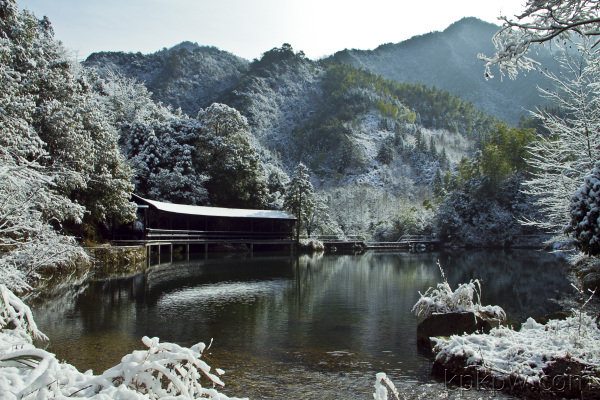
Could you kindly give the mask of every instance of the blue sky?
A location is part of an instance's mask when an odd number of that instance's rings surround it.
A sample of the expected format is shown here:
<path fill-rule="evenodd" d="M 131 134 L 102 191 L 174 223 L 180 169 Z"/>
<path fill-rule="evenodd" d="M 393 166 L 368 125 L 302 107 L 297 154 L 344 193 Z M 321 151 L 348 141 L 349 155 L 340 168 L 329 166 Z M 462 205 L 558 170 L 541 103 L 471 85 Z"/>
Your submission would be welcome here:
<path fill-rule="evenodd" d="M 40 17 L 47 14 L 53 25 L 57 37 L 81 59 L 96 51 L 118 51 L 151 53 L 187 40 L 203 45 L 214 46 L 250 60 L 259 57 L 266 51 L 289 42 L 295 50 L 303 50 L 309 58 L 316 59 L 345 48 L 372 49 L 383 43 L 400 42 L 413 36 L 444 29 L 453 22 L 467 16 L 473 16 L 496 24 L 499 14 L 513 15 L 523 10 L 524 0 L 502 0 L 497 2 L 486 0 L 441 0 L 419 1 L 361 0 L 143 0 L 17 0 L 19 5 Z"/>

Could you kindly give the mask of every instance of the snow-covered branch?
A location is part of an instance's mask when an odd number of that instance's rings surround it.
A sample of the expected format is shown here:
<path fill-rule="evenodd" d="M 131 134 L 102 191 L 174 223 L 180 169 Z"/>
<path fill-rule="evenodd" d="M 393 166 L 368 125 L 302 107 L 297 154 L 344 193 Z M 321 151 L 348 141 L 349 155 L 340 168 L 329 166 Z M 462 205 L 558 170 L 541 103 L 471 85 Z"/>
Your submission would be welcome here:
<path fill-rule="evenodd" d="M 593 168 L 595 163 L 600 157 L 600 99 L 599 92 L 600 70 L 597 63 L 598 50 L 592 48 L 592 43 L 588 40 L 583 40 L 579 47 L 579 55 L 576 59 L 566 54 L 559 58 L 563 72 L 560 76 L 544 73 L 555 84 L 556 90 L 543 90 L 542 95 L 562 110 L 561 116 L 540 109 L 533 115 L 541 121 L 550 134 L 538 135 L 537 140 L 531 143 L 528 148 L 530 155 L 527 161 L 534 174 L 525 184 L 524 191 L 534 197 L 535 203 L 544 214 L 544 218 L 539 220 L 525 220 L 526 224 L 540 227 L 560 236 L 565 228 L 570 222 L 569 208 L 571 197 L 584 183 L 584 178 Z"/>
<path fill-rule="evenodd" d="M 479 58 L 486 62 L 485 71 L 486 77 L 492 77 L 491 66 L 497 66 L 502 76 L 506 74 L 513 79 L 517 76 L 519 70 L 527 71 L 536 68 L 540 63 L 527 56 L 532 44 L 548 43 L 557 38 L 568 40 L 573 33 L 586 37 L 594 37 L 600 35 L 600 0 L 570 0 L 566 1 L 544 0 L 528 0 L 523 13 L 512 18 L 505 16 L 499 18 L 503 23 L 502 29 L 494 36 L 493 43 L 496 49 L 496 53 L 490 57 L 480 54 Z"/>
<path fill-rule="evenodd" d="M 206 346 L 201 342 L 188 349 L 172 343 L 161 343 L 158 338 L 143 337 L 142 341 L 149 349 L 137 351 L 125 356 L 119 364 L 100 375 L 94 375 L 91 370 L 83 374 L 69 364 L 59 362 L 53 354 L 35 347 L 31 337 L 48 340 L 46 336 L 38 330 L 29 307 L 5 286 L 0 283 L 0 392 L 3 398 L 12 399 L 54 398 L 107 399 L 111 398 L 146 399 L 170 398 L 183 400 L 203 398 L 225 400 L 230 398 L 218 392 L 214 387 L 224 385 L 219 376 L 225 373 L 218 368 L 213 372 L 210 366 L 201 359 Z M 207 385 L 203 386 L 202 380 L 207 380 Z"/>

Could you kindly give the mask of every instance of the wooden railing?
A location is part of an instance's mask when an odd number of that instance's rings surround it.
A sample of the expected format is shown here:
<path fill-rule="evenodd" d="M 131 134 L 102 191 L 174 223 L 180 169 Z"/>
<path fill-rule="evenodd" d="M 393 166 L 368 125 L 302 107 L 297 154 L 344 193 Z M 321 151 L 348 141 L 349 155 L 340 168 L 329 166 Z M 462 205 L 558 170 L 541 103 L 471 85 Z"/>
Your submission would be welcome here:
<path fill-rule="evenodd" d="M 403 235 L 398 239 L 396 243 L 402 244 L 403 243 L 409 244 L 418 243 L 435 243 L 439 242 L 439 239 L 434 235 Z"/>
<path fill-rule="evenodd" d="M 306 235 L 301 235 L 300 238 L 303 239 L 315 239 L 320 241 L 324 243 L 339 242 L 360 242 L 364 240 L 364 237 L 357 235 L 311 235 L 310 238 Z"/>
<path fill-rule="evenodd" d="M 188 230 L 147 229 L 146 229 L 143 235 L 137 238 L 132 238 L 130 234 L 127 238 L 115 238 L 115 242 L 171 242 L 190 243 L 194 242 L 199 243 L 219 242 L 222 241 L 226 242 L 263 241 L 292 241 L 292 233 L 286 232 L 259 232 L 237 231 L 210 231 Z"/>

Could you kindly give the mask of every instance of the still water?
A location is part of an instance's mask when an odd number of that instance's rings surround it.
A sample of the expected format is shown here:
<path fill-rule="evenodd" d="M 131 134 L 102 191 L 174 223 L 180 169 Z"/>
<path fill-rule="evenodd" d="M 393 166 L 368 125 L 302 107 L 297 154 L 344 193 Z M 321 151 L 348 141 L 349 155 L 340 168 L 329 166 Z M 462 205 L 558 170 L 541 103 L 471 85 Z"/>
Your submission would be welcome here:
<path fill-rule="evenodd" d="M 213 342 L 206 359 L 210 366 L 224 369 L 225 394 L 256 399 L 372 399 L 375 373 L 385 371 L 409 398 L 429 398 L 465 395 L 430 376 L 432 355 L 416 346 L 416 317 L 410 311 L 422 292 L 442 279 L 436 262 L 441 262 L 451 286 L 477 278 L 482 282 L 482 303 L 502 305 L 512 321 L 523 321 L 529 316 L 538 317 L 561 308 L 561 304 L 572 292 L 561 260 L 544 252 L 530 251 L 458 251 L 426 253 L 369 253 L 362 255 L 331 255 L 294 258 L 287 255 L 257 255 L 240 258 L 199 258 L 154 266 L 151 272 L 131 278 L 91 283 L 55 294 L 34 306 L 34 315 L 39 327 L 51 340 L 48 350 L 82 370 L 93 369 L 96 374 L 118 363 L 123 355 L 142 347 L 141 336 L 159 336 L 161 340 L 190 346 L 198 342 Z M 477 398 L 483 394 L 465 394 Z"/>

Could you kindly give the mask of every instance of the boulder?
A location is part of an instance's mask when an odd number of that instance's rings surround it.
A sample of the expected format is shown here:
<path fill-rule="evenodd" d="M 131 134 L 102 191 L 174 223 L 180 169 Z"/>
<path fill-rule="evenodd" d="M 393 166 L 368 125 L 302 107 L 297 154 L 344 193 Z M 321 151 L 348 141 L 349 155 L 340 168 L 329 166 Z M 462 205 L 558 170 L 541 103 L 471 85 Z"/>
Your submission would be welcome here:
<path fill-rule="evenodd" d="M 558 311 L 547 314 L 546 316 L 535 318 L 536 322 L 546 325 L 550 320 L 564 320 L 571 316 L 570 312 L 561 311 Z"/>
<path fill-rule="evenodd" d="M 430 337 L 437 337 L 439 336 L 448 337 L 452 335 L 468 334 L 477 332 L 484 333 L 489 333 L 492 327 L 499 327 L 499 320 L 484 313 L 464 312 L 453 312 L 441 314 L 433 314 L 424 319 L 417 327 L 417 340 L 419 344 L 431 345 Z"/>

